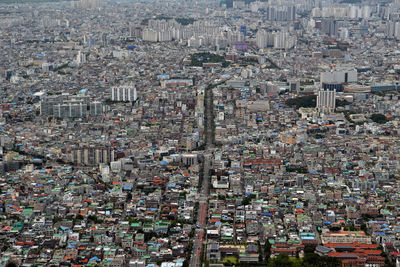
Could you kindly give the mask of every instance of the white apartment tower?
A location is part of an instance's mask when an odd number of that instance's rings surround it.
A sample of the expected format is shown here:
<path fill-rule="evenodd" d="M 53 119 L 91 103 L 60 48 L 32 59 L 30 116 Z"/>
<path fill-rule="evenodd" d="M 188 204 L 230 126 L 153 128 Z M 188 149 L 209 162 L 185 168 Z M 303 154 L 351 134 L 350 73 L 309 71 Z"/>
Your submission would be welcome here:
<path fill-rule="evenodd" d="M 143 41 L 156 42 L 158 41 L 158 32 L 156 30 L 150 29 L 144 29 L 142 33 L 142 37 Z"/>
<path fill-rule="evenodd" d="M 324 113 L 328 113 L 333 111 L 335 108 L 336 90 L 319 90 L 317 94 L 317 104 L 316 108 L 320 111 Z"/>
<path fill-rule="evenodd" d="M 131 86 L 120 86 L 111 88 L 111 100 L 114 101 L 130 102 L 138 100 L 137 99 L 137 93 L 136 89 L 133 85 Z"/>
<path fill-rule="evenodd" d="M 259 30 L 256 35 L 256 41 L 257 47 L 262 49 L 267 47 L 268 43 L 267 41 L 268 37 L 268 33 L 264 30 Z"/>
<path fill-rule="evenodd" d="M 80 65 L 86 63 L 86 54 L 81 51 L 79 51 L 77 57 L 77 63 Z"/>

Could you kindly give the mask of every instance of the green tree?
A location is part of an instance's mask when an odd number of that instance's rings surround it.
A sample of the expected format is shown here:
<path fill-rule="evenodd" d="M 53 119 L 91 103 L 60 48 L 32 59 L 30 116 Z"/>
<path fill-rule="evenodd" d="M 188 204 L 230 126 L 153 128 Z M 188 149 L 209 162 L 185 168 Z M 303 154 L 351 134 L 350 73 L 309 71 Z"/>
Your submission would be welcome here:
<path fill-rule="evenodd" d="M 317 266 L 319 263 L 321 259 L 319 258 L 321 258 L 317 253 L 316 255 L 312 249 L 311 248 L 311 252 L 305 250 L 305 254 L 303 260 L 303 265 L 306 266 Z"/>
<path fill-rule="evenodd" d="M 265 257 L 265 261 L 267 261 L 268 263 L 271 253 L 271 245 L 267 239 L 264 246 Z"/>
<path fill-rule="evenodd" d="M 370 118 L 371 118 L 371 120 L 377 123 L 382 124 L 386 123 L 388 121 L 385 115 L 381 114 L 372 114 Z"/>
<path fill-rule="evenodd" d="M 245 198 L 243 199 L 241 204 L 244 206 L 249 205 L 251 200 L 249 199 L 251 198 Z"/>
<path fill-rule="evenodd" d="M 308 108 L 312 108 L 316 106 L 316 96 L 314 95 L 310 95 L 312 96 L 303 96 L 295 98 L 288 99 L 285 103 L 287 105 L 291 107 L 299 108 L 303 107 Z"/>
<path fill-rule="evenodd" d="M 270 260 L 268 264 L 268 267 L 292 267 L 293 265 L 293 263 L 288 256 L 284 254 L 280 254 L 279 256 L 275 258 Z"/>

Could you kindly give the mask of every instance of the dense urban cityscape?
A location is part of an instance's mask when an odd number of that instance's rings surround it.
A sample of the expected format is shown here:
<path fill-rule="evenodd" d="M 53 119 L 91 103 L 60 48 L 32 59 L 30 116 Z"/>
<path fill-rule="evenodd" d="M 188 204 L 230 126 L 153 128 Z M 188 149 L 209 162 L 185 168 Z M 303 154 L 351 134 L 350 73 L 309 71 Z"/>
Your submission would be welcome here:
<path fill-rule="evenodd" d="M 88 0 L 66 1 L 26 0 L 0 0 L 0 252 L 0 266 L 119 266 L 142 267 L 299 266 L 400 266 L 400 53 L 400 0 L 186 0 Z"/>

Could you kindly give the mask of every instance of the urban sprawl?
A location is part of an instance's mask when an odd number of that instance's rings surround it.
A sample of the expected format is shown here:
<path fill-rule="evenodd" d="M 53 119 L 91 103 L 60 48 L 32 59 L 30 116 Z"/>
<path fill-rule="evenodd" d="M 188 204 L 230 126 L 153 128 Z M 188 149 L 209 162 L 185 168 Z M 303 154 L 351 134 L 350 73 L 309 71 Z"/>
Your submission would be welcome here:
<path fill-rule="evenodd" d="M 88 0 L 70 1 L 1 0 L 0 5 L 0 189 L 0 266 L 119 266 L 142 267 L 299 266 L 400 266 L 400 0 L 327 0 L 209 1 Z"/>

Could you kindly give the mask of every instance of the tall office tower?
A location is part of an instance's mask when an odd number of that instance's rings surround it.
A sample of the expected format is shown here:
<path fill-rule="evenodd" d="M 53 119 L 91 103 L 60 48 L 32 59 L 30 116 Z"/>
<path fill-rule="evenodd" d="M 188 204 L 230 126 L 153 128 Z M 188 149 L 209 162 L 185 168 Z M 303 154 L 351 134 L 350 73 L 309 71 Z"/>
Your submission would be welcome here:
<path fill-rule="evenodd" d="M 81 51 L 78 51 L 77 59 L 77 63 L 80 65 L 86 63 L 86 54 Z"/>
<path fill-rule="evenodd" d="M 320 112 L 327 113 L 334 111 L 336 103 L 335 104 L 336 94 L 336 90 L 331 91 L 329 90 L 319 90 L 317 96 L 317 105 L 316 107 Z"/>
<path fill-rule="evenodd" d="M 132 85 L 128 85 L 130 86 L 119 86 L 111 88 L 111 100 L 114 101 L 121 101 L 126 102 L 131 101 L 129 102 L 136 101 L 137 99 L 137 93 L 136 88 Z"/>

